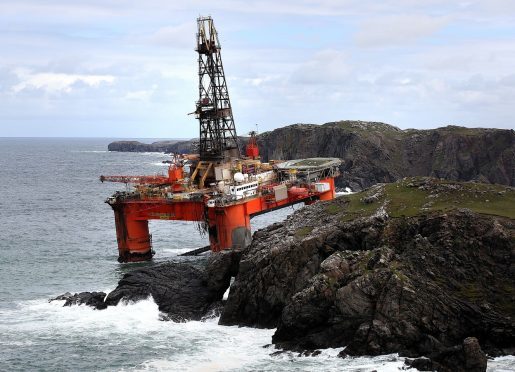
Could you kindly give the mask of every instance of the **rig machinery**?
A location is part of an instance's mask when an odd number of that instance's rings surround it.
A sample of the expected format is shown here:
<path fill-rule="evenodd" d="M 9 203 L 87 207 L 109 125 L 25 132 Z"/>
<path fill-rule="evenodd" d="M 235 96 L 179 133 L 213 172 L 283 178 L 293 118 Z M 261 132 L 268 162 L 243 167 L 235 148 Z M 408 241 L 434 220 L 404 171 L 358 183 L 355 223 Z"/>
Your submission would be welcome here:
<path fill-rule="evenodd" d="M 198 17 L 197 47 L 199 67 L 199 99 L 194 113 L 200 124 L 199 155 L 175 155 L 166 175 L 144 176 L 100 176 L 101 181 L 120 182 L 133 184 L 133 191 L 117 192 L 106 200 L 114 212 L 120 263 L 148 260 L 153 257 L 152 240 L 148 224 L 150 219 L 196 221 L 209 234 L 210 248 L 214 252 L 234 248 L 244 248 L 251 243 L 250 219 L 254 216 L 301 202 L 308 204 L 320 200 L 329 200 L 335 197 L 334 177 L 338 175 L 340 160 L 335 158 L 317 158 L 281 161 L 260 162 L 255 132 L 251 132 L 250 139 L 245 149 L 245 155 L 240 154 L 228 90 L 222 63 L 219 39 L 211 17 Z"/>

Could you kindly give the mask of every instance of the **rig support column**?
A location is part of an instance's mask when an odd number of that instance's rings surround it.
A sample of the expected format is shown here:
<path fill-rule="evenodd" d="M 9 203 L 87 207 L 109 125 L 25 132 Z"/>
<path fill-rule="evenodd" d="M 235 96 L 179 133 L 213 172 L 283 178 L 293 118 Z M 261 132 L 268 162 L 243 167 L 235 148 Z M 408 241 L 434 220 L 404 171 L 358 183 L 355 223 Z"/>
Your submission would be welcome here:
<path fill-rule="evenodd" d="M 146 220 L 137 220 L 128 218 L 128 212 L 123 205 L 113 205 L 115 219 L 117 239 L 119 253 L 118 262 L 135 262 L 149 260 L 152 258 L 153 253 L 151 243 L 151 235 L 149 234 L 148 221 Z"/>
<path fill-rule="evenodd" d="M 320 194 L 319 199 L 320 200 L 324 201 L 326 200 L 330 200 L 334 199 L 336 195 L 335 191 L 335 187 L 334 178 L 330 177 L 319 181 L 324 183 L 328 183 L 330 187 L 329 191 Z"/>
<path fill-rule="evenodd" d="M 250 244 L 252 240 L 250 224 L 250 216 L 247 212 L 245 203 L 222 207 L 213 207 L 209 208 L 209 235 L 212 251 L 220 251 L 226 249 L 232 249 L 244 248 Z"/>

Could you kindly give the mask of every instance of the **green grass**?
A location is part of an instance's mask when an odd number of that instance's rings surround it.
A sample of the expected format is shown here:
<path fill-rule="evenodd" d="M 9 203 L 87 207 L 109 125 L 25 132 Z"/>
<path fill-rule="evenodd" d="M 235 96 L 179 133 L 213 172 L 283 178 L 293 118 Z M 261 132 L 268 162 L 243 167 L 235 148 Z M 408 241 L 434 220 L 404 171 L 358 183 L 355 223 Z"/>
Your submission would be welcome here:
<path fill-rule="evenodd" d="M 313 229 L 313 227 L 309 226 L 305 226 L 300 228 L 295 231 L 295 237 L 298 239 L 302 239 L 311 233 Z"/>
<path fill-rule="evenodd" d="M 366 194 L 363 192 L 360 193 L 353 194 L 346 196 L 342 196 L 349 201 L 344 211 L 345 213 L 340 220 L 345 221 L 349 221 L 363 216 L 367 216 L 372 214 L 379 208 L 382 203 L 383 198 L 376 202 L 368 204 L 363 203 L 361 200 Z"/>
<path fill-rule="evenodd" d="M 382 195 L 378 201 L 368 204 L 360 200 L 376 192 L 375 190 L 369 190 L 343 197 L 348 202 L 343 209 L 341 220 L 348 221 L 373 214 L 381 205 L 385 205 L 388 214 L 392 217 L 411 217 L 437 211 L 449 211 L 462 208 L 467 208 L 476 213 L 500 216 L 515 219 L 515 189 L 507 186 L 476 183 L 464 183 L 432 179 L 433 185 L 427 190 L 421 189 L 417 186 L 427 178 L 413 177 L 398 182 L 384 185 Z M 329 205 L 325 209 L 331 214 L 338 214 L 340 207 Z M 458 186 L 456 190 L 451 187 Z"/>
<path fill-rule="evenodd" d="M 342 210 L 343 209 L 339 206 L 334 204 L 330 204 L 325 207 L 326 214 L 327 213 L 333 215 L 335 215 L 341 212 Z"/>
<path fill-rule="evenodd" d="M 460 288 L 458 293 L 460 297 L 461 297 L 471 302 L 475 303 L 480 302 L 484 299 L 484 295 L 482 291 L 478 285 L 474 283 L 470 283 Z"/>

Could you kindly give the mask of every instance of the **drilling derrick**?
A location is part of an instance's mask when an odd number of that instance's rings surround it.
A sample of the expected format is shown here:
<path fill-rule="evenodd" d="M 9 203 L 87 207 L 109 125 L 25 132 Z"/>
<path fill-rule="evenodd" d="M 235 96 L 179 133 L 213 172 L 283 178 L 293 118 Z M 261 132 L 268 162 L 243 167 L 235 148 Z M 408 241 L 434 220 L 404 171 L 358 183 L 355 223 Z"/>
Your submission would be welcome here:
<path fill-rule="evenodd" d="M 199 99 L 195 112 L 200 124 L 200 143 L 199 149 L 201 161 L 216 162 L 228 161 L 232 158 L 238 158 L 240 154 L 237 142 L 237 138 L 230 100 L 220 52 L 221 48 L 216 30 L 211 17 L 201 17 L 196 20 L 198 25 L 197 40 L 197 46 L 199 69 Z"/>

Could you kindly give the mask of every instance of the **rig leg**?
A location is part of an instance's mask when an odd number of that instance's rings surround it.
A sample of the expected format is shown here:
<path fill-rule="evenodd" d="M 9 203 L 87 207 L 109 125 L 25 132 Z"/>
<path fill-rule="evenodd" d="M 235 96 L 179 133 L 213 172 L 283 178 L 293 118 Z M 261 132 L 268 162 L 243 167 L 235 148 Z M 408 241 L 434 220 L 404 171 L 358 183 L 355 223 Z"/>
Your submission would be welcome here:
<path fill-rule="evenodd" d="M 328 183 L 330 187 L 329 191 L 325 192 L 320 194 L 319 199 L 320 200 L 324 201 L 325 200 L 330 200 L 334 199 L 336 195 L 335 191 L 335 187 L 334 178 L 330 178 L 332 177 L 324 179 L 320 182 Z"/>
<path fill-rule="evenodd" d="M 220 251 L 226 249 L 232 249 L 244 248 L 250 244 L 252 240 L 250 225 L 250 217 L 247 211 L 244 203 L 227 207 L 217 208 L 218 207 L 209 208 L 209 219 L 210 223 L 209 230 L 209 236 L 212 251 Z"/>
<path fill-rule="evenodd" d="M 151 235 L 149 234 L 148 221 L 146 220 L 135 220 L 127 218 L 127 214 L 124 208 L 113 208 L 114 210 L 119 255 L 118 262 L 133 262 L 146 261 L 152 259 L 153 253 L 151 243 Z"/>

